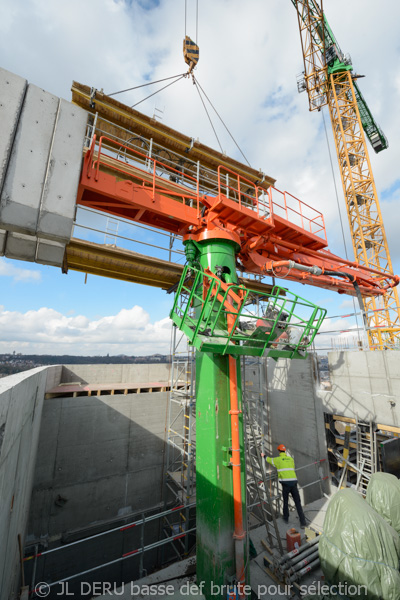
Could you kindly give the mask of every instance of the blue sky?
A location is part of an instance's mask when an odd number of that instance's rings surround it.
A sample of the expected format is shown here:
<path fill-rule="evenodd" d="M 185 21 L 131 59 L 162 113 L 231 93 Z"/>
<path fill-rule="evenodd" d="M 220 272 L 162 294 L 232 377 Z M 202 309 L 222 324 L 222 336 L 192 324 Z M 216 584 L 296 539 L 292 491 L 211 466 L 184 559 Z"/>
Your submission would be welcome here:
<path fill-rule="evenodd" d="M 196 75 L 253 166 L 277 179 L 277 185 L 324 212 L 330 251 L 345 256 L 327 147 L 321 113 L 309 113 L 306 95 L 297 93 L 296 75 L 303 69 L 296 14 L 290 0 L 230 0 L 199 0 L 199 33 L 200 59 Z M 1 66 L 68 100 L 72 79 L 111 92 L 185 71 L 181 48 L 184 35 L 184 0 L 137 1 L 93 0 L 84 1 L 1 0 L 0 44 Z M 168 313 L 173 299 L 160 290 L 93 276 L 76 273 L 62 274 L 59 269 L 0 258 L 0 352 L 9 351 L 66 354 L 149 354 L 169 351 Z M 343 50 L 350 53 L 357 72 L 367 76 L 358 83 L 373 113 L 389 139 L 390 148 L 379 155 L 370 155 L 395 270 L 400 273 L 399 199 L 400 129 L 400 70 L 398 32 L 400 5 L 394 0 L 386 0 L 384 12 L 376 2 L 325 0 L 324 5 L 328 20 Z M 152 115 L 155 107 L 163 109 L 163 122 L 213 147 L 219 148 L 192 83 L 184 79 L 158 96 L 140 105 L 142 112 Z M 325 307 L 330 315 L 346 314 L 353 308 L 352 299 L 308 286 L 289 284 L 289 289 Z M 349 255 L 352 251 L 341 185 L 330 127 L 329 114 L 325 114 Z M 163 237 L 121 223 L 119 234 L 158 245 Z M 240 155 L 229 137 L 214 119 L 225 152 L 240 160 Z M 354 319 L 334 319 L 323 325 L 326 331 L 346 329 L 354 325 Z M 81 214 L 80 222 L 95 228 L 104 228 L 105 220 L 93 215 Z M 121 246 L 166 258 L 167 253 L 120 241 Z M 195 38 L 194 3 L 189 2 L 187 33 Z M 130 105 L 141 99 L 145 92 L 139 90 L 117 97 Z M 103 243 L 104 235 L 77 229 L 75 235 Z M 323 343 L 330 344 L 331 334 L 326 335 Z"/>

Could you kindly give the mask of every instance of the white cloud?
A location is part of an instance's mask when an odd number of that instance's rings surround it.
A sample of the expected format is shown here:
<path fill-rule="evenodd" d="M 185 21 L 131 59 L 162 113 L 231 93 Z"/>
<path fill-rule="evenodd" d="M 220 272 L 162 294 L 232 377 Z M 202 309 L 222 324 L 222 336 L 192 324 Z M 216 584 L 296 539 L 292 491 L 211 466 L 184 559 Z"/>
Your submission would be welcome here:
<path fill-rule="evenodd" d="M 297 93 L 296 76 L 303 68 L 296 13 L 291 1 L 241 0 L 202 0 L 199 7 L 199 31 L 200 61 L 195 74 L 251 163 L 276 179 L 278 189 L 287 190 L 324 213 L 330 250 L 345 257 L 329 158 L 321 113 L 309 113 L 306 95 Z M 182 55 L 182 39 L 184 35 L 184 2 L 163 0 L 145 3 L 137 0 L 77 0 L 48 2 L 44 0 L 0 0 L 0 51 L 3 66 L 51 92 L 69 99 L 73 79 L 110 93 L 182 72 L 186 69 Z M 368 148 L 379 194 L 391 188 L 398 177 L 400 158 L 400 111 L 400 48 L 398 42 L 400 3 L 396 0 L 386 0 L 384 4 L 369 2 L 367 11 L 363 0 L 325 0 L 324 7 L 330 24 L 343 50 L 351 53 L 356 71 L 367 76 L 358 83 L 374 115 L 389 139 L 390 148 L 377 156 Z M 182 80 L 137 107 L 151 115 L 155 106 L 164 107 L 163 123 L 214 147 L 218 145 L 191 80 Z M 124 326 L 135 339 L 137 332 L 158 331 L 160 326 L 146 320 L 146 313 L 135 312 L 135 318 L 142 329 L 135 329 L 130 320 L 132 308 L 113 316 L 86 323 L 82 316 L 49 316 L 49 327 L 43 331 L 46 346 L 56 334 L 59 340 L 75 339 L 81 331 L 83 341 L 92 336 L 100 344 L 100 332 L 107 341 L 112 327 L 124 338 Z M 400 211 L 395 209 L 400 199 L 398 189 L 382 201 L 382 212 L 396 272 L 400 271 Z M 352 254 L 348 223 L 328 112 L 324 108 L 345 233 L 350 259 Z M 165 83 L 116 96 L 118 100 L 131 105 Z M 224 149 L 235 158 L 243 159 L 211 110 Z M 40 279 L 40 273 L 14 267 L 14 278 Z M 192 17 L 188 23 L 188 35 L 195 37 Z M 91 337 L 87 343 L 97 352 Z"/>
<path fill-rule="evenodd" d="M 0 354 L 12 351 L 27 353 L 91 355 L 114 354 L 143 355 L 158 353 L 167 354 L 170 350 L 171 321 L 167 318 L 151 323 L 148 313 L 141 306 L 134 306 L 129 309 L 123 309 L 115 315 L 107 316 L 92 320 L 83 315 L 75 316 L 66 316 L 50 308 L 44 307 L 24 313 L 7 311 L 0 307 L 0 329 L 2 333 L 0 344 Z"/>
<path fill-rule="evenodd" d="M 4 276 L 12 278 L 14 282 L 28 281 L 33 282 L 41 282 L 41 275 L 40 271 L 36 270 L 32 270 L 16 267 L 13 263 L 9 262 L 2 258 L 0 258 L 0 276 Z"/>
<path fill-rule="evenodd" d="M 339 307 L 340 309 L 353 308 L 354 310 L 354 300 L 352 299 L 347 299 L 342 301 Z M 356 308 L 356 311 L 359 311 L 357 300 L 355 304 Z"/>

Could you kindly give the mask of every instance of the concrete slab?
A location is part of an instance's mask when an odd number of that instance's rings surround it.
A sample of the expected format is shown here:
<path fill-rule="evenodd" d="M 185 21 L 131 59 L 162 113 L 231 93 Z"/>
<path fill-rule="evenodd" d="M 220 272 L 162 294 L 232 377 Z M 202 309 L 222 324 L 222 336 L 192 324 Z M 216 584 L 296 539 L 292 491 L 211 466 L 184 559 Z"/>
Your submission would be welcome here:
<path fill-rule="evenodd" d="M 37 247 L 36 251 L 35 262 L 42 264 L 59 267 L 63 265 L 64 256 L 65 252 L 65 245 L 66 244 L 50 240 L 46 240 L 39 238 L 38 239 Z"/>
<path fill-rule="evenodd" d="M 0 227 L 12 231 L 16 231 L 21 233 L 35 235 L 44 183 L 46 178 L 48 163 L 59 99 L 51 94 L 29 83 L 26 94 L 13 145 L 1 195 L 0 208 Z"/>
<path fill-rule="evenodd" d="M 7 235 L 7 231 L 3 230 L 0 229 L 0 256 L 4 256 L 5 251 L 6 239 Z"/>
<path fill-rule="evenodd" d="M 0 121 L 2 125 L 2 130 L 0 138 L 0 193 L 2 189 L 15 135 L 27 85 L 27 80 L 1 68 L 0 69 Z"/>
<path fill-rule="evenodd" d="M 50 155 L 48 172 L 40 209 L 37 230 L 39 236 L 57 241 L 63 240 L 67 243 L 70 239 L 76 207 L 77 192 L 82 162 L 82 152 L 88 115 L 85 110 L 64 100 L 60 99 L 55 132 Z"/>
<path fill-rule="evenodd" d="M 31 262 L 34 262 L 36 257 L 37 239 L 36 237 L 17 232 L 9 231 L 6 239 L 5 250 L 5 256 L 9 258 Z"/>

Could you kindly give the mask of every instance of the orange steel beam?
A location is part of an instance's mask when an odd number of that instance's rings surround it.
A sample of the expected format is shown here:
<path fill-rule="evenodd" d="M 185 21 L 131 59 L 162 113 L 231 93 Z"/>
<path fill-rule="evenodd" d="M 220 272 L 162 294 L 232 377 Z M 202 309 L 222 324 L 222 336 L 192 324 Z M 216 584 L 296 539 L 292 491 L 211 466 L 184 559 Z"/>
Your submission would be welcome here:
<path fill-rule="evenodd" d="M 351 281 L 332 276 L 333 271 L 348 273 L 356 280 L 363 296 L 382 296 L 399 282 L 398 276 L 343 259 L 328 251 L 323 214 L 288 193 L 282 192 L 271 186 L 268 191 L 225 167 L 218 167 L 218 193 L 214 196 L 200 193 L 198 182 L 191 177 L 180 174 L 180 180 L 176 183 L 176 169 L 153 158 L 147 158 L 146 169 L 133 163 L 140 153 L 126 146 L 132 160 L 128 166 L 120 157 L 121 144 L 103 136 L 97 141 L 94 135 L 91 147 L 84 159 L 77 200 L 79 204 L 167 231 L 197 241 L 214 237 L 233 239 L 240 246 L 239 260 L 248 272 L 265 273 L 355 296 L 355 291 Z M 323 273 L 317 275 L 283 267 L 283 271 L 273 273 L 273 261 L 290 260 L 301 265 L 318 267 Z M 113 153 L 113 144 L 119 146 Z"/>

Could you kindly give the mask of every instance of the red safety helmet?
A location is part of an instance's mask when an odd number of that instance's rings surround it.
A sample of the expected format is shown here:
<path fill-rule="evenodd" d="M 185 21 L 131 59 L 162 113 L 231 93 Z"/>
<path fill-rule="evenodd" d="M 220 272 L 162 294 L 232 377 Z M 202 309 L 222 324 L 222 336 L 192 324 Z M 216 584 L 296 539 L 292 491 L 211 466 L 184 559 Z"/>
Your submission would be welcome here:
<path fill-rule="evenodd" d="M 278 445 L 277 450 L 280 452 L 286 452 L 286 448 L 283 444 L 279 444 L 281 445 Z"/>

